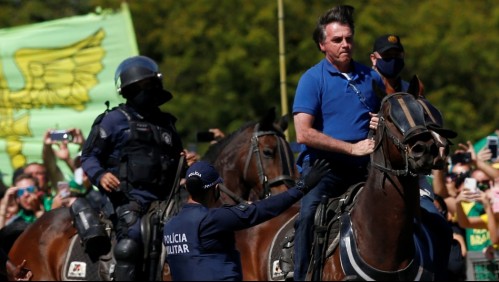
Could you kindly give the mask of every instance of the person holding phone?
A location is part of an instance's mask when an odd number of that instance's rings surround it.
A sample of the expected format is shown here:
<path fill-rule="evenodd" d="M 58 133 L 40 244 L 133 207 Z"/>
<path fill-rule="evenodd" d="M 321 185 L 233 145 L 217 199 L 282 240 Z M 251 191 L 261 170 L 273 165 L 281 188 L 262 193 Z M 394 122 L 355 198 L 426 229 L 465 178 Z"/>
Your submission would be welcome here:
<path fill-rule="evenodd" d="M 20 265 L 16 265 L 11 261 L 6 253 L 0 248 L 0 275 L 6 276 L 9 281 L 30 281 L 33 274 L 30 270 L 25 267 L 26 263 L 25 259 Z"/>

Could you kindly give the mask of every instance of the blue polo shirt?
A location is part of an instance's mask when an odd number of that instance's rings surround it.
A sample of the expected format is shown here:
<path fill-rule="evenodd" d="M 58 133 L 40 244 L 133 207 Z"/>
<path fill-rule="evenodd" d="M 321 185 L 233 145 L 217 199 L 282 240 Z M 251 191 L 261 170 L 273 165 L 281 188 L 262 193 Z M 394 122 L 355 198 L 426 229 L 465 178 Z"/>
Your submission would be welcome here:
<path fill-rule="evenodd" d="M 354 143 L 367 138 L 369 130 L 370 112 L 377 113 L 380 107 L 380 100 L 373 91 L 372 85 L 373 79 L 381 89 L 385 89 L 381 78 L 373 69 L 353 61 L 353 72 L 345 75 L 340 72 L 328 60 L 324 59 L 304 73 L 300 79 L 297 88 L 293 106 L 293 114 L 306 113 L 315 117 L 313 128 L 327 135 L 339 140 Z M 337 163 L 355 166 L 363 166 L 368 162 L 369 156 L 358 157 L 314 149 L 303 145 L 301 159 L 314 159 L 318 156 L 328 159 L 332 164 Z"/>

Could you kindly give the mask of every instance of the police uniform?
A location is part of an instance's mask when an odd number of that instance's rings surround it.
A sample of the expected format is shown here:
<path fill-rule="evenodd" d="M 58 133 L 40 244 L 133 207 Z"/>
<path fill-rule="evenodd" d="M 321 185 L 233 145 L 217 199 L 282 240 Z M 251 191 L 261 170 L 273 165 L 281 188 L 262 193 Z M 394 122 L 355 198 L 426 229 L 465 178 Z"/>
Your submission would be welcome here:
<path fill-rule="evenodd" d="M 210 209 L 200 204 L 186 203 L 177 216 L 173 217 L 165 224 L 163 240 L 167 253 L 166 261 L 168 262 L 173 280 L 202 280 L 206 281 L 229 280 L 242 280 L 242 275 L 240 255 L 235 246 L 235 231 L 251 227 L 263 222 L 276 216 L 287 209 L 302 197 L 303 193 L 295 187 L 287 191 L 252 204 L 242 204 L 235 206 L 226 206 L 219 208 Z"/>
<path fill-rule="evenodd" d="M 100 115 L 96 119 L 82 151 L 81 159 L 83 168 L 92 183 L 108 196 L 115 210 L 116 217 L 112 217 L 118 241 L 114 249 L 114 255 L 117 262 L 115 273 L 116 280 L 130 280 L 135 278 L 135 267 L 142 255 L 142 242 L 140 226 L 140 218 L 148 209 L 150 204 L 156 200 L 165 200 L 173 188 L 183 146 L 175 127 L 176 118 L 171 114 L 160 111 L 159 106 L 172 98 L 171 93 L 163 89 L 161 81 L 161 74 L 156 63 L 148 57 L 136 56 L 124 60 L 117 69 L 115 79 L 118 92 L 126 98 L 127 102 Z M 120 180 L 119 189 L 109 193 L 100 186 L 101 179 L 108 171 Z"/>

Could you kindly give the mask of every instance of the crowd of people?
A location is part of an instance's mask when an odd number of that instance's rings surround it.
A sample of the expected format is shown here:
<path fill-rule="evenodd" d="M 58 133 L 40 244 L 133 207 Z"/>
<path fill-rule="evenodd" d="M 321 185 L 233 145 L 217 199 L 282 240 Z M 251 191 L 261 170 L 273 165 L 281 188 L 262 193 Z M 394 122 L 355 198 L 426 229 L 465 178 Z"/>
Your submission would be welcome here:
<path fill-rule="evenodd" d="M 174 96 L 162 86 L 162 74 L 156 62 L 145 56 L 135 56 L 124 60 L 118 67 L 114 78 L 117 92 L 126 99 L 125 103 L 96 117 L 87 139 L 80 129 L 72 128 L 65 131 L 72 138 L 55 141 L 52 136 L 53 129 L 47 129 L 43 137 L 42 163 L 30 163 L 14 172 L 11 187 L 1 186 L 3 192 L 0 202 L 0 239 L 2 250 L 2 274 L 21 280 L 29 279 L 32 275 L 23 262 L 16 266 L 6 256 L 16 237 L 46 212 L 61 207 L 69 207 L 75 223 L 86 249 L 91 249 L 109 238 L 99 214 L 103 214 L 113 222 L 118 240 L 112 251 L 116 260 L 114 280 L 134 280 L 143 248 L 139 221 L 153 201 L 165 199 L 178 181 L 178 167 L 182 168 L 182 181 L 189 195 L 180 213 L 167 222 L 164 228 L 164 244 L 167 250 L 166 260 L 174 280 L 214 279 L 242 280 L 241 262 L 234 244 L 234 230 L 248 228 L 278 215 L 296 201 L 300 201 L 301 209 L 295 224 L 293 280 L 305 280 L 310 261 L 314 216 L 322 196 L 339 197 L 353 184 L 365 181 L 368 172 L 369 158 L 375 147 L 374 139 L 370 137 L 377 127 L 380 102 L 373 89 L 372 81 L 395 92 L 407 90 L 409 83 L 399 76 L 404 67 L 405 53 L 400 37 L 395 34 L 382 35 L 375 40 L 370 58 L 373 66 L 360 64 L 352 58 L 355 31 L 353 17 L 354 7 L 339 4 L 320 16 L 313 34 L 313 39 L 324 58 L 305 72 L 299 80 L 293 104 L 294 123 L 297 142 L 302 146 L 296 162 L 301 174 L 297 186 L 282 194 L 262 201 L 221 208 L 214 205 L 220 193 L 218 187 L 223 181 L 211 164 L 201 161 L 198 154 L 185 149 L 175 127 L 176 117 L 160 110 L 159 106 L 169 101 Z M 487 146 L 476 151 L 469 140 L 453 151 L 446 168 L 433 170 L 432 175 L 420 175 L 421 195 L 421 208 L 438 216 L 442 223 L 442 233 L 449 231 L 448 250 L 443 253 L 442 279 L 467 280 L 466 257 L 471 252 L 481 252 L 487 260 L 494 261 L 499 254 L 499 163 Z M 481 271 L 483 279 L 498 280 L 497 274 L 486 266 Z M 57 165 L 61 160 L 73 174 L 67 177 Z M 70 142 L 79 146 L 78 154 L 72 157 L 69 148 Z M 215 142 L 225 136 L 221 130 L 214 128 Z M 437 129 L 444 127 L 440 115 L 434 123 Z M 453 138 L 454 134 L 443 132 L 442 137 Z M 191 270 L 201 267 L 203 272 Z"/>

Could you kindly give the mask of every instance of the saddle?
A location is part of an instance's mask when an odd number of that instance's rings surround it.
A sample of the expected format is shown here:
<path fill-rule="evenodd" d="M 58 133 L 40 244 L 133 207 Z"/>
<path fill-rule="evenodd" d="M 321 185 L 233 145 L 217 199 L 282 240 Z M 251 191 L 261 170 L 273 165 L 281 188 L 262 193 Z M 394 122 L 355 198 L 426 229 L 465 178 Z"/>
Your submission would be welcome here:
<path fill-rule="evenodd" d="M 319 267 L 323 267 L 320 263 L 325 257 L 333 252 L 339 243 L 340 218 L 342 214 L 350 211 L 355 203 L 355 196 L 359 193 L 362 188 L 364 183 L 359 183 L 352 186 L 340 197 L 328 199 L 324 204 L 319 205 L 315 216 L 314 229 L 316 233 L 312 249 L 313 253 L 322 254 L 321 258 L 312 258 L 307 277 L 317 271 Z M 298 214 L 287 221 L 278 231 L 273 239 L 269 254 L 268 275 L 272 281 L 278 281 L 293 280 L 294 237 L 294 224 Z M 314 251 L 320 249 L 317 253 Z M 326 252 L 325 247 L 328 247 Z"/>
<path fill-rule="evenodd" d="M 112 246 L 107 252 L 98 254 L 91 254 L 86 251 L 79 235 L 75 233 L 71 240 L 70 248 L 66 257 L 62 271 L 62 276 L 64 281 L 112 281 L 114 269 L 116 262 L 113 255 L 113 250 L 116 243 L 116 238 L 112 222 L 108 219 L 101 216 L 101 221 L 105 224 Z M 164 222 L 163 216 L 167 213 L 168 209 L 163 202 L 153 202 L 147 212 L 141 218 L 141 231 L 143 240 L 144 252 L 142 262 L 142 267 L 138 266 L 138 271 L 144 273 L 151 273 L 150 269 L 156 273 L 155 280 L 161 280 L 161 275 L 160 271 L 164 262 L 164 255 L 162 252 L 161 236 Z"/>

